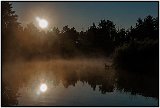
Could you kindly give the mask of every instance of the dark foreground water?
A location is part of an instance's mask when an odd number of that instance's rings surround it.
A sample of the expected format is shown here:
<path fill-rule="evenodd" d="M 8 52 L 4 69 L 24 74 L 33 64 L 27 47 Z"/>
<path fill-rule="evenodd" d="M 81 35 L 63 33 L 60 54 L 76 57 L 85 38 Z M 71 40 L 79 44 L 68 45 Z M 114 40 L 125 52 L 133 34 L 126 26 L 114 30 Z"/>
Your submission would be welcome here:
<path fill-rule="evenodd" d="M 109 64 L 111 62 L 107 62 L 102 59 L 89 59 L 87 60 L 83 59 L 81 60 L 63 60 L 41 61 L 20 62 L 8 63 L 4 63 L 2 66 L 2 106 L 14 106 L 18 105 L 19 106 L 158 106 L 158 79 L 153 76 L 136 75 L 125 73 L 117 74 L 120 73 L 116 71 L 113 68 L 107 69 L 104 68 L 104 62 Z"/>

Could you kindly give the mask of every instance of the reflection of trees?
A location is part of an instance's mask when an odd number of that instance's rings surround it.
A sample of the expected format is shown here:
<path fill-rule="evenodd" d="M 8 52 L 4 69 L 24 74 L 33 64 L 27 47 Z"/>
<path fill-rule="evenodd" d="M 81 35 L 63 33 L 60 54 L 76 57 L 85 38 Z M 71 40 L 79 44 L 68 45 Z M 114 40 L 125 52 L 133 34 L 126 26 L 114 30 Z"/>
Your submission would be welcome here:
<path fill-rule="evenodd" d="M 125 92 L 131 92 L 132 95 L 136 95 L 137 94 L 142 95 L 146 97 L 153 97 L 158 98 L 158 76 L 156 80 L 155 76 L 150 76 L 150 77 L 146 75 L 138 75 L 134 74 L 130 75 L 129 73 L 125 73 L 120 75 L 115 73 L 112 69 L 106 72 L 102 70 L 99 70 L 95 68 L 91 68 L 86 70 L 80 71 L 76 71 L 64 72 L 62 76 L 62 74 L 57 74 L 57 78 L 59 76 L 60 79 L 57 80 L 61 80 L 64 86 L 64 87 L 68 88 L 68 86 L 72 85 L 74 87 L 78 80 L 79 81 L 84 82 L 90 85 L 93 90 L 95 90 L 97 86 L 102 94 L 104 94 L 107 92 L 113 92 L 115 88 L 121 91 L 123 90 Z"/>
<path fill-rule="evenodd" d="M 80 81 L 84 83 L 88 83 L 94 91 L 95 90 L 97 85 L 99 87 L 99 91 L 104 94 L 107 92 L 112 92 L 114 88 L 115 78 L 115 76 L 109 72 L 105 73 L 105 71 L 104 70 L 100 70 L 95 68 L 89 68 L 89 69 L 81 71 L 75 71 L 77 70 L 73 71 L 65 72 L 58 74 L 58 71 L 56 74 L 56 78 L 60 78 L 57 80 L 61 80 L 63 85 L 64 85 L 64 87 L 68 88 L 68 86 L 72 85 L 73 87 L 78 82 L 76 81 Z M 107 73 L 107 77 L 106 75 Z"/>
<path fill-rule="evenodd" d="M 146 97 L 153 97 L 158 98 L 158 92 L 159 94 L 158 85 L 158 75 L 157 77 L 155 76 L 139 75 L 128 73 L 122 73 L 118 75 L 117 85 L 117 89 L 121 91 L 123 90 L 125 92 L 131 92 L 131 94 L 135 95 L 137 94 L 142 95 Z"/>
<path fill-rule="evenodd" d="M 100 90 L 102 94 L 105 94 L 107 92 L 113 92 L 114 88 L 114 83 L 111 83 L 107 81 L 104 81 L 100 87 L 99 85 L 99 92 Z"/>
<path fill-rule="evenodd" d="M 76 84 L 78 80 L 77 73 L 75 72 L 66 72 L 68 73 L 64 73 L 63 78 L 61 77 L 63 79 L 58 79 L 62 81 L 62 85 L 63 84 L 65 88 L 69 88 L 67 87 L 71 85 L 74 86 L 76 85 L 74 84 Z"/>
<path fill-rule="evenodd" d="M 2 81 L 2 106 L 11 106 L 19 104 L 18 103 L 17 97 L 18 99 L 17 89 L 13 89 L 10 85 L 9 87 L 9 84 L 5 83 Z"/>
<path fill-rule="evenodd" d="M 157 80 L 155 76 L 153 76 L 148 77 L 147 75 L 145 76 L 141 75 L 129 74 L 120 72 L 116 72 L 113 68 L 105 71 L 105 69 L 98 65 L 96 66 L 93 64 L 86 64 L 81 65 L 73 61 L 71 62 L 73 63 L 67 62 L 64 61 L 59 63 L 55 61 L 50 65 L 47 63 L 36 62 L 23 64 L 15 64 L 9 67 L 4 68 L 5 66 L 3 67 L 3 71 L 7 71 L 5 70 L 11 71 L 10 74 L 3 73 L 3 79 L 5 82 L 9 82 L 10 83 L 6 83 L 2 82 L 2 105 L 5 106 L 16 105 L 18 104 L 17 100 L 18 96 L 17 94 L 18 88 L 20 88 L 23 86 L 27 87 L 30 86 L 35 86 L 39 83 L 40 83 L 42 79 L 47 80 L 48 82 L 52 81 L 51 85 L 57 86 L 61 83 L 66 89 L 70 86 L 75 86 L 78 81 L 80 81 L 87 84 L 95 91 L 96 89 L 100 91 L 103 95 L 104 94 L 108 92 L 113 92 L 115 88 L 116 89 L 126 92 L 131 92 L 131 94 L 135 95 L 137 94 L 142 95 L 146 97 L 151 97 L 158 98 L 158 77 L 157 75 Z M 7 94 L 4 93 L 5 90 Z M 122 74 L 117 74 L 117 73 L 121 73 Z M 15 73 L 17 74 L 12 74 Z M 9 94 L 9 99 L 8 97 Z"/>

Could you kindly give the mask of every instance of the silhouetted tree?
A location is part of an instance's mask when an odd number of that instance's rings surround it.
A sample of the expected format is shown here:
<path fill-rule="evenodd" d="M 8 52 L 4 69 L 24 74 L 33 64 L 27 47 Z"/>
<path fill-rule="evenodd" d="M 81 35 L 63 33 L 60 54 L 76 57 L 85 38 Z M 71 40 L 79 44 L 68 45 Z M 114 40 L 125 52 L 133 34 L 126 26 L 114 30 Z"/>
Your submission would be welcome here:
<path fill-rule="evenodd" d="M 141 41 L 145 39 L 145 38 L 154 39 L 154 40 L 158 39 L 158 33 L 157 29 L 158 25 L 157 26 L 158 21 L 157 18 L 153 18 L 153 17 L 149 15 L 150 16 L 148 16 L 143 20 L 139 18 L 137 21 L 136 25 L 135 27 L 130 29 L 130 31 L 129 36 L 133 37 L 131 38 L 135 40 L 139 40 Z"/>
<path fill-rule="evenodd" d="M 7 54 L 11 54 L 13 55 L 8 57 L 13 58 L 14 54 L 12 50 L 17 53 L 17 52 L 28 59 L 30 58 L 41 57 L 49 58 L 55 55 L 61 55 L 64 57 L 72 57 L 75 55 L 80 55 L 82 54 L 86 56 L 94 55 L 95 56 L 102 55 L 109 56 L 113 54 L 116 48 L 121 46 L 122 47 L 125 45 L 136 42 L 142 42 L 143 44 L 143 41 L 148 42 L 152 40 L 154 41 L 158 40 L 159 36 L 158 37 L 159 29 L 159 22 L 158 18 L 154 18 L 151 16 L 147 16 L 146 18 L 142 19 L 140 18 L 138 19 L 135 27 L 130 26 L 132 27 L 130 29 L 126 30 L 123 28 L 117 30 L 114 23 L 112 21 L 108 20 L 102 20 L 98 23 L 98 27 L 94 22 L 86 31 L 77 32 L 75 28 L 74 27 L 70 28 L 68 26 L 64 26 L 61 32 L 58 28 L 54 27 L 50 30 L 46 32 L 42 30 L 39 30 L 33 23 L 27 24 L 27 26 L 23 29 L 17 21 L 18 17 L 12 9 L 11 3 L 7 2 L 2 2 L 2 49 L 4 50 L 2 54 L 3 58 L 5 59 L 4 54 L 8 59 Z"/>
<path fill-rule="evenodd" d="M 60 30 L 58 28 L 54 27 L 50 30 L 52 31 L 48 31 L 47 36 L 47 43 L 48 47 L 47 45 L 48 49 L 48 52 L 47 52 L 52 58 L 53 55 L 60 54 Z"/>
<path fill-rule="evenodd" d="M 22 30 L 22 26 L 21 28 L 20 23 L 17 22 L 18 16 L 14 13 L 16 12 L 12 10 L 12 7 L 10 3 L 8 2 L 2 2 L 2 6 L 1 4 L 2 8 L 1 7 L 2 11 L 2 39 L 1 37 L 2 41 L 2 50 L 3 48 L 2 55 L 2 60 L 6 59 L 7 58 L 12 58 L 11 54 L 12 55 L 14 55 L 17 51 L 18 53 L 18 49 L 17 49 L 18 47 L 16 37 L 17 33 Z"/>
<path fill-rule="evenodd" d="M 159 43 L 158 39 L 157 22 L 158 22 L 156 17 L 156 19 L 150 16 L 148 16 L 143 20 L 139 18 L 135 27 L 130 27 L 132 28 L 128 31 L 126 36 L 131 38 L 129 40 L 127 43 L 123 43 L 126 42 L 123 40 L 121 48 L 120 46 L 116 49 L 115 53 L 114 62 L 116 67 L 119 68 L 125 69 L 133 72 L 137 72 L 145 74 L 157 75 L 158 73 L 158 43 Z M 124 33 L 123 36 L 125 36 Z M 119 38 L 118 40 L 120 40 Z"/>
<path fill-rule="evenodd" d="M 118 30 L 117 33 L 116 37 L 115 38 L 115 44 L 116 46 L 120 46 L 124 44 L 127 40 L 126 37 L 126 33 L 125 29 L 121 28 L 123 29 Z"/>
<path fill-rule="evenodd" d="M 72 56 L 76 53 L 78 41 L 78 35 L 79 35 L 77 31 L 76 31 L 74 27 L 72 28 L 67 27 L 69 26 L 64 26 L 61 32 L 60 36 L 60 40 L 61 52 L 63 56 L 71 56 L 72 54 Z"/>
<path fill-rule="evenodd" d="M 99 36 L 98 41 L 98 45 L 99 43 L 101 48 L 102 46 L 103 50 L 105 50 L 106 54 L 108 55 L 112 53 L 114 49 L 114 41 L 116 34 L 116 30 L 115 25 L 112 21 L 106 20 L 108 21 L 102 20 L 101 21 L 98 26 L 99 26 L 98 29 L 98 34 Z"/>

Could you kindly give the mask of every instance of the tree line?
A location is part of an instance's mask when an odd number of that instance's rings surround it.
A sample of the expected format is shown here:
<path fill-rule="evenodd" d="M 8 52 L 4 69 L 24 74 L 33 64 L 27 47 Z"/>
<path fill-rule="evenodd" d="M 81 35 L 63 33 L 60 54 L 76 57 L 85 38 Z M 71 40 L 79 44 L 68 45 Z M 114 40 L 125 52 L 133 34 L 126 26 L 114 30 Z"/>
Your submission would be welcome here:
<path fill-rule="evenodd" d="M 117 29 L 113 21 L 102 19 L 97 25 L 94 23 L 85 31 L 78 32 L 74 27 L 70 28 L 68 26 L 64 26 L 62 30 L 60 30 L 56 27 L 52 27 L 52 29 L 46 32 L 37 28 L 33 23 L 27 24 L 27 27 L 22 27 L 18 21 L 18 17 L 12 9 L 12 4 L 8 2 L 2 2 L 2 60 L 13 59 L 20 56 L 27 59 L 38 58 L 53 58 L 57 56 L 68 58 L 76 56 L 87 56 L 91 57 L 91 56 L 95 57 L 103 55 L 104 56 L 111 56 L 115 55 L 116 60 L 120 61 L 119 57 L 116 54 L 120 55 L 120 50 L 118 49 L 123 49 L 130 45 L 134 43 L 136 49 L 136 45 L 140 48 L 142 45 L 137 44 L 136 43 L 142 44 L 145 46 L 149 45 L 146 43 L 158 43 L 159 35 L 159 22 L 158 17 L 154 18 L 149 15 L 143 19 L 139 18 L 136 23 L 136 26 L 132 27 L 132 26 L 128 29 L 120 28 L 122 29 Z M 143 51 L 142 54 L 146 54 Z M 142 51 L 142 47 L 140 50 Z"/>

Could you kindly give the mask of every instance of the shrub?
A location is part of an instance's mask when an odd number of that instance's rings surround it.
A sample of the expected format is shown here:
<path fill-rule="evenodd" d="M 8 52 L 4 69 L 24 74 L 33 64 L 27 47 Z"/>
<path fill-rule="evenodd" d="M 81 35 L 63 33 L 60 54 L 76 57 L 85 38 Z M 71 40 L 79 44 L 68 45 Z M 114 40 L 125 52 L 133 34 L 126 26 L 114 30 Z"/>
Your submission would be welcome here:
<path fill-rule="evenodd" d="M 128 44 L 124 44 L 123 46 L 119 47 L 115 50 L 114 59 L 114 66 L 118 69 L 124 69 L 130 71 L 128 72 L 143 73 L 149 73 L 156 74 L 158 73 L 159 65 L 159 59 L 158 61 L 159 55 L 159 45 L 158 41 L 155 41 L 146 39 L 143 41 L 135 41 L 131 42 Z"/>

